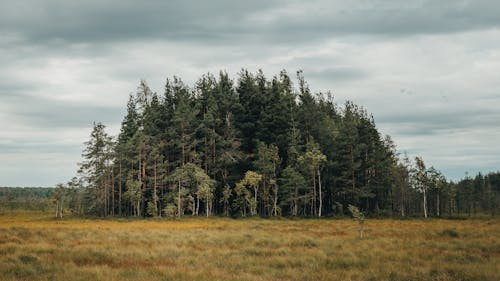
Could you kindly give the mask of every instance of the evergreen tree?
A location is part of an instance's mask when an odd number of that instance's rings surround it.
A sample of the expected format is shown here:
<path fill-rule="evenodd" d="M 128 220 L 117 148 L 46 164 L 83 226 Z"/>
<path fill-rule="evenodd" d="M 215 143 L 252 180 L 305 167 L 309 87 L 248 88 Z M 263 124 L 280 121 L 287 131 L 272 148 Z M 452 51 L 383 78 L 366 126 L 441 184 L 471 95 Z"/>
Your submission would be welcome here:
<path fill-rule="evenodd" d="M 115 144 L 101 123 L 94 124 L 89 141 L 85 145 L 77 187 L 68 189 L 68 207 L 76 213 L 90 213 L 102 216 L 114 215 L 129 216 L 174 216 L 206 214 L 243 215 L 277 216 L 281 214 L 310 216 L 343 215 L 349 205 L 356 206 L 368 216 L 391 215 L 410 216 L 418 214 L 441 216 L 471 215 L 488 212 L 495 214 L 500 204 L 500 178 L 497 173 L 466 178 L 456 183 L 449 182 L 434 168 L 427 169 L 422 159 L 417 157 L 415 167 L 411 167 L 409 160 L 398 159 L 395 146 L 390 137 L 381 135 L 372 116 L 363 108 L 349 101 L 340 107 L 334 102 L 332 93 L 312 93 L 301 71 L 297 73 L 297 89 L 286 72 L 282 71 L 271 79 L 267 79 L 261 70 L 254 74 L 242 69 L 235 85 L 226 72 L 220 72 L 217 77 L 210 74 L 203 75 L 192 88 L 184 84 L 180 78 L 167 79 L 163 96 L 157 96 L 142 79 L 135 95 L 128 97 L 127 110 Z"/>
<path fill-rule="evenodd" d="M 100 123 L 94 123 L 93 129 L 90 136 L 90 140 L 85 143 L 85 148 L 82 155 L 84 159 L 80 166 L 79 172 L 87 184 L 92 193 L 94 193 L 96 198 L 96 210 L 88 210 L 91 211 L 96 211 L 99 215 L 106 216 L 108 215 L 109 207 L 109 198 L 110 168 L 112 157 L 112 148 L 113 146 L 112 139 L 105 131 L 105 126 Z"/>

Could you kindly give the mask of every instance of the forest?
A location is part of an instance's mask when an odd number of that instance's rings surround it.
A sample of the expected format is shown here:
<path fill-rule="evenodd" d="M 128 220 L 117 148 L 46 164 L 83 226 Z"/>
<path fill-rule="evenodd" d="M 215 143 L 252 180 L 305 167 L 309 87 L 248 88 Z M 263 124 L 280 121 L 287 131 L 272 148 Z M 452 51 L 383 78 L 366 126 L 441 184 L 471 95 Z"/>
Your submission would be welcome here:
<path fill-rule="evenodd" d="M 427 165 L 420 156 L 413 159 L 398 153 L 390 136 L 384 135 L 377 129 L 375 119 L 366 109 L 351 102 L 340 105 L 335 102 L 332 93 L 312 93 L 301 71 L 296 74 L 296 86 L 285 70 L 268 79 L 262 71 L 252 73 L 243 69 L 234 80 L 223 70 L 217 75 L 205 74 L 192 86 L 186 85 L 179 77 L 167 78 L 163 94 L 154 93 L 144 80 L 140 82 L 135 95 L 130 95 L 118 137 L 109 135 L 101 122 L 95 122 L 83 152 L 77 176 L 67 183 L 58 184 L 52 195 L 57 205 L 57 215 L 62 217 L 63 205 L 77 215 L 156 217 L 205 216 L 258 217 L 330 217 L 347 215 L 349 205 L 357 206 L 364 214 L 373 217 L 450 217 L 465 215 L 495 215 L 500 205 L 500 173 L 480 174 L 455 182 L 449 181 L 437 168 Z"/>

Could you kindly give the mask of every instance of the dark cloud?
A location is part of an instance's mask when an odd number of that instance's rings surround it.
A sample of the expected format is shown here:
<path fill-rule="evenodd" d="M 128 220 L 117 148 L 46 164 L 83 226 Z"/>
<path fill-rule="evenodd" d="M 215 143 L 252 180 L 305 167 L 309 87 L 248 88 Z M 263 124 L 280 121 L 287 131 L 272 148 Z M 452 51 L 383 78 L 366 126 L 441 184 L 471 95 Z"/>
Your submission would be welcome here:
<path fill-rule="evenodd" d="M 500 3 L 493 1 L 472 0 L 466 1 L 416 1 L 402 5 L 400 1 L 363 1 L 347 4 L 342 1 L 233 1 L 227 0 L 207 1 L 181 0 L 171 1 L 150 1 L 144 2 L 127 0 L 97 1 L 45 1 L 35 2 L 25 0 L 13 2 L 3 6 L 0 16 L 0 30 L 19 35 L 27 41 L 106 42 L 155 39 L 181 41 L 192 41 L 208 43 L 237 44 L 259 41 L 263 42 L 302 43 L 312 40 L 322 40 L 341 35 L 366 34 L 396 36 L 453 32 L 489 28 L 498 28 L 500 24 Z"/>
<path fill-rule="evenodd" d="M 224 0 L 215 2 L 201 1 L 150 1 L 144 2 L 115 0 L 113 1 L 79 1 L 75 2 L 45 1 L 35 4 L 31 1 L 18 1 L 9 5 L 0 14 L 0 23 L 4 31 L 18 33 L 27 40 L 44 41 L 59 40 L 73 42 L 92 42 L 146 39 L 184 40 L 195 39 L 199 41 L 219 40 L 224 36 L 236 32 L 235 26 L 248 14 L 277 4 L 270 1 L 263 1 L 241 2 Z M 17 16 L 22 9 L 23 17 Z"/>

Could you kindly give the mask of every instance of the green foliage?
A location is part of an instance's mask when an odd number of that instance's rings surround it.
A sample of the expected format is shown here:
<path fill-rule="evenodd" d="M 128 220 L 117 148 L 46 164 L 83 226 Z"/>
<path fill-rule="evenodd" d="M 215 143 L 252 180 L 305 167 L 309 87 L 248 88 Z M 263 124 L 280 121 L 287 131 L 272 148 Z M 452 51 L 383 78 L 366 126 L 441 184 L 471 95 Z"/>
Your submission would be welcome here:
<path fill-rule="evenodd" d="M 142 192 L 140 188 L 141 188 L 141 182 L 133 179 L 133 175 L 131 173 L 128 175 L 128 179 L 126 183 L 127 190 L 124 194 L 124 199 L 129 201 L 129 202 L 133 209 L 133 215 L 137 216 L 141 216 L 141 211 L 142 213 L 141 206 Z"/>
<path fill-rule="evenodd" d="M 177 206 L 176 206 L 173 204 L 167 204 L 164 210 L 165 216 L 169 218 L 175 218 L 177 215 L 176 210 L 177 212 Z"/>
<path fill-rule="evenodd" d="M 157 205 L 153 202 L 148 202 L 147 205 L 147 214 L 152 217 L 156 217 L 158 214 L 158 209 Z"/>
<path fill-rule="evenodd" d="M 365 217 L 363 213 L 355 206 L 351 205 L 349 205 L 348 208 L 351 214 L 356 221 L 357 219 L 360 229 L 359 227 L 359 232 L 360 238 L 363 238 L 364 234 L 364 225 Z"/>
<path fill-rule="evenodd" d="M 0 212 L 7 210 L 16 210 L 20 209 L 25 210 L 40 210 L 45 211 L 53 208 L 52 198 L 53 188 L 43 187 L 0 187 Z"/>
<path fill-rule="evenodd" d="M 236 184 L 236 194 L 239 199 L 239 208 L 242 209 L 243 216 L 245 216 L 247 207 L 247 205 L 250 211 L 250 215 L 254 216 L 258 214 L 257 209 L 257 203 L 258 193 L 259 187 L 263 177 L 259 174 L 255 172 L 251 171 L 247 171 L 244 178 Z"/>
<path fill-rule="evenodd" d="M 364 220 L 365 218 L 363 213 L 356 207 L 352 205 L 349 205 L 348 208 L 350 212 L 354 219 L 361 223 L 365 221 Z"/>
<path fill-rule="evenodd" d="M 288 206 L 289 213 L 293 216 L 299 215 L 299 206 L 302 206 L 307 203 L 305 199 L 307 191 L 306 185 L 306 181 L 303 175 L 294 168 L 289 166 L 283 170 L 282 175 L 279 181 L 281 186 L 281 208 L 286 210 L 285 206 Z"/>
<path fill-rule="evenodd" d="M 163 94 L 159 95 L 152 91 L 145 81 L 140 81 L 136 94 L 130 96 L 120 132 L 115 143 L 101 123 L 95 123 L 90 138 L 85 144 L 77 187 L 72 189 L 67 201 L 74 213 L 89 213 L 102 216 L 153 216 L 166 214 L 167 206 L 176 206 L 176 216 L 207 214 L 270 216 L 286 215 L 295 216 L 327 216 L 342 215 L 349 204 L 357 206 L 371 216 L 391 215 L 410 216 L 449 216 L 487 211 L 494 215 L 500 206 L 500 184 L 497 176 L 482 176 L 455 184 L 450 183 L 434 168 L 427 169 L 419 158 L 415 169 L 408 160 L 398 158 L 395 146 L 390 137 L 382 135 L 377 128 L 373 117 L 363 108 L 349 101 L 342 105 L 335 104 L 332 93 L 312 93 L 301 71 L 297 73 L 297 88 L 284 70 L 268 80 L 261 69 L 255 74 L 243 69 L 234 81 L 223 71 L 217 76 L 205 73 L 191 88 L 177 77 L 167 79 Z"/>

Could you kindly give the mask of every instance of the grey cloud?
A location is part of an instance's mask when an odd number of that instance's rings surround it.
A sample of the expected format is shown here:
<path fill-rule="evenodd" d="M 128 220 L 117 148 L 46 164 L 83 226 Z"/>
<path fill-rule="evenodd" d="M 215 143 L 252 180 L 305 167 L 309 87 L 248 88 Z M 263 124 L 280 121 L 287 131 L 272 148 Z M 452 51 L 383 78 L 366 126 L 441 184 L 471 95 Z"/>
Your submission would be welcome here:
<path fill-rule="evenodd" d="M 417 1 L 403 4 L 399 1 L 368 1 L 345 4 L 341 1 L 236 1 L 225 0 L 213 1 L 152 1 L 144 2 L 115 0 L 111 1 L 45 1 L 41 2 L 17 1 L 6 6 L 0 13 L 0 30 L 17 34 L 29 41 L 100 42 L 154 39 L 229 44 L 240 44 L 258 41 L 305 43 L 310 40 L 325 39 L 343 35 L 366 34 L 396 36 L 463 31 L 484 28 L 498 28 L 500 24 L 500 4 L 492 1 Z M 22 10 L 23 16 L 18 16 Z"/>
<path fill-rule="evenodd" d="M 50 1 L 34 4 L 30 1 L 19 1 L 10 5 L 1 13 L 0 22 L 4 30 L 17 32 L 29 40 L 41 41 L 60 40 L 74 42 L 91 42 L 125 40 L 125 41 L 143 38 L 173 39 L 184 40 L 195 38 L 202 41 L 220 39 L 221 35 L 233 33 L 234 28 L 245 14 L 277 4 L 270 1 L 262 1 L 242 2 L 224 0 L 215 2 L 203 1 L 150 1 L 146 2 L 128 1 L 82 1 L 72 2 Z M 19 10 L 23 10 L 23 17 L 18 16 Z"/>
<path fill-rule="evenodd" d="M 500 120 L 500 112 L 484 109 L 472 110 L 464 108 L 458 111 L 452 110 L 447 110 L 444 108 L 440 111 L 433 110 L 426 113 L 425 109 L 417 112 L 410 112 L 388 113 L 375 116 L 375 121 L 379 124 L 393 128 L 393 133 L 400 135 L 412 136 L 432 135 L 436 135 L 448 132 L 454 132 L 466 130 L 470 128 L 480 128 L 494 130 L 498 127 L 498 120 Z"/>
<path fill-rule="evenodd" d="M 368 76 L 368 74 L 365 70 L 354 67 L 346 66 L 340 66 L 338 67 L 331 67 L 324 69 L 317 70 L 315 69 L 308 70 L 307 67 L 304 71 L 308 79 L 311 78 L 311 80 L 319 79 L 321 80 L 333 82 L 353 82 L 350 80 L 357 80 L 362 79 Z"/>
<path fill-rule="evenodd" d="M 276 29 L 286 36 L 287 30 L 292 32 L 296 36 L 300 38 L 309 38 L 315 36 L 325 36 L 365 34 L 393 36 L 403 36 L 419 34 L 427 34 L 444 33 L 489 28 L 498 28 L 500 24 L 500 19 L 498 15 L 500 11 L 500 4 L 492 1 L 430 1 L 415 1 L 402 4 L 402 1 L 367 1 L 354 3 L 338 2 L 329 2 L 319 1 L 318 9 L 312 9 L 313 15 L 306 13 L 289 13 L 275 19 Z M 311 3 L 304 1 L 304 8 L 315 6 Z M 297 5 L 297 10 L 301 7 Z"/>
<path fill-rule="evenodd" d="M 19 140 L 14 141 L 8 141 L 1 143 L 0 141 L 0 153 L 4 154 L 41 153 L 64 153 L 68 154 L 79 155 L 80 151 L 80 144 L 68 143 L 57 143 L 44 141 L 40 142 L 34 142 L 30 141 L 26 142 L 19 142 Z"/>
<path fill-rule="evenodd" d="M 120 107 L 100 106 L 91 105 L 73 102 L 62 101 L 26 94 L 25 95 L 9 96 L 0 96 L 0 103 L 4 105 L 4 113 L 7 113 L 16 120 L 24 125 L 41 128 L 48 128 L 47 130 L 59 128 L 86 128 L 90 126 L 92 121 L 101 121 L 107 124 L 115 124 L 120 122 L 123 117 L 124 112 L 124 108 Z"/>

